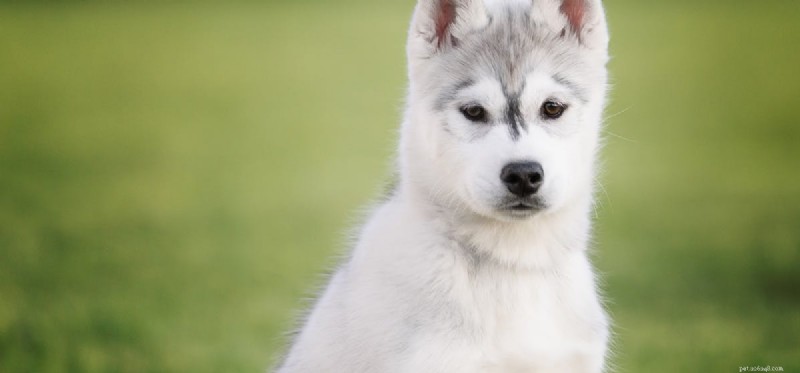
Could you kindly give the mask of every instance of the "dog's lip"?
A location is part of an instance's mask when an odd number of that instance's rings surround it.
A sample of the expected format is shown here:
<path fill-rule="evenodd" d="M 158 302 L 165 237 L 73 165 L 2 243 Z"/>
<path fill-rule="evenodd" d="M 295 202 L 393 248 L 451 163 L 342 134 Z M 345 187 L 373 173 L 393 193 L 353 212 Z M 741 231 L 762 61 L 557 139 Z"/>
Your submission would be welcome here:
<path fill-rule="evenodd" d="M 531 204 L 522 202 L 520 202 L 509 206 L 510 209 L 515 210 L 530 210 L 535 208 L 535 206 Z"/>
<path fill-rule="evenodd" d="M 538 199 L 535 198 L 531 199 L 517 199 L 506 202 L 500 208 L 513 211 L 518 211 L 523 212 L 543 209 L 545 206 L 543 202 Z"/>

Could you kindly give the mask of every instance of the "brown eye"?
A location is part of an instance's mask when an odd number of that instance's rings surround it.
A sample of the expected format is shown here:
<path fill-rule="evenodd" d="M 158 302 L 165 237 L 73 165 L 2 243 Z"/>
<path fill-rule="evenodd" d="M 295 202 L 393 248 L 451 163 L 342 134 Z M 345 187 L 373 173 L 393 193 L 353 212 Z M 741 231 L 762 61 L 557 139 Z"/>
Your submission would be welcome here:
<path fill-rule="evenodd" d="M 546 119 L 556 119 L 562 116 L 567 107 L 566 105 L 553 101 L 548 101 L 543 104 L 541 108 L 541 112 L 542 116 Z"/>
<path fill-rule="evenodd" d="M 487 119 L 487 115 L 485 110 L 482 106 L 478 105 L 468 105 L 460 109 L 461 113 L 469 120 L 475 122 L 485 122 Z"/>

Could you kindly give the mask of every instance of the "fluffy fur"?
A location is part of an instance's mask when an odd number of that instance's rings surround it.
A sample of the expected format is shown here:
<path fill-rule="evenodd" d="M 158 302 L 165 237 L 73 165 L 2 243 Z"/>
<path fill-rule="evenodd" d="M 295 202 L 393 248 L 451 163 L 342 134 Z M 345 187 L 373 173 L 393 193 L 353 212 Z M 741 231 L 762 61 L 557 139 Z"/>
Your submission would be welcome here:
<path fill-rule="evenodd" d="M 399 183 L 391 197 L 374 211 L 363 228 L 350 257 L 336 271 L 308 317 L 278 371 L 282 373 L 435 372 L 471 373 L 504 372 L 603 372 L 608 338 L 608 321 L 599 300 L 587 250 L 590 233 L 595 160 L 606 88 L 607 30 L 600 0 L 420 0 L 415 10 L 407 43 L 410 85 L 399 147 Z M 499 175 L 504 166 L 513 162 L 538 162 L 544 171 L 543 183 L 533 196 L 515 197 Z M 556 102 L 566 108 L 559 118 L 543 116 L 544 102 Z M 485 109 L 482 121 L 469 120 L 463 109 L 471 105 Z"/>

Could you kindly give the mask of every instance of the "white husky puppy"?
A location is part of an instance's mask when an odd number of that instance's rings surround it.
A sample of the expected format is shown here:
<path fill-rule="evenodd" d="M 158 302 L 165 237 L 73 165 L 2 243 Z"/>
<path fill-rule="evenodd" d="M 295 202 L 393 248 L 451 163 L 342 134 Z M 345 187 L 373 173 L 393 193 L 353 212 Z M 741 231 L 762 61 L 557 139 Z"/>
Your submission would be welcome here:
<path fill-rule="evenodd" d="M 282 373 L 437 372 L 459 373 L 510 372 L 603 372 L 609 332 L 608 321 L 597 294 L 593 271 L 586 254 L 590 233 L 595 161 L 607 83 L 608 34 L 601 0 L 419 0 L 410 28 L 407 47 L 410 84 L 399 148 L 399 184 L 391 196 L 371 214 L 350 256 L 332 276 L 278 370 Z"/>

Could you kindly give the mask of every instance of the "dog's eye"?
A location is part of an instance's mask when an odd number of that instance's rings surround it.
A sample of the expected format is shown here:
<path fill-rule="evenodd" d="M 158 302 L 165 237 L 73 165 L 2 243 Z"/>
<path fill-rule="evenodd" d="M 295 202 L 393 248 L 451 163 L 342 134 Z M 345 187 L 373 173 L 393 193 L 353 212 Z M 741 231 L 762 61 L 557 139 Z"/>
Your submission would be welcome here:
<path fill-rule="evenodd" d="M 558 102 L 552 101 L 546 101 L 541 108 L 541 113 L 544 119 L 556 119 L 562 116 L 565 111 L 568 107 L 566 105 Z"/>
<path fill-rule="evenodd" d="M 476 122 L 487 122 L 487 117 L 486 110 L 482 106 L 478 105 L 469 105 L 461 108 L 460 111 L 465 117 L 471 121 Z"/>

